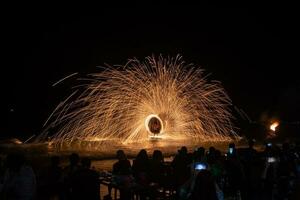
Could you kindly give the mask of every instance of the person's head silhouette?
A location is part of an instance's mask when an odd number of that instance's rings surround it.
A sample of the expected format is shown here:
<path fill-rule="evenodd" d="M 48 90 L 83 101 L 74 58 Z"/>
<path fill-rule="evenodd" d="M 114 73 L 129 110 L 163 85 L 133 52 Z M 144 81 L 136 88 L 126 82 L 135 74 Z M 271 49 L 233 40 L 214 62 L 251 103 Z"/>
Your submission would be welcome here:
<path fill-rule="evenodd" d="M 88 169 L 91 167 L 91 159 L 87 158 L 83 158 L 81 161 L 82 167 Z"/>
<path fill-rule="evenodd" d="M 120 160 L 126 160 L 126 156 L 123 150 L 118 150 L 116 154 L 117 154 L 117 159 Z"/>
<path fill-rule="evenodd" d="M 74 166 L 77 165 L 80 159 L 78 154 L 76 153 L 72 153 L 69 157 L 70 165 Z"/>

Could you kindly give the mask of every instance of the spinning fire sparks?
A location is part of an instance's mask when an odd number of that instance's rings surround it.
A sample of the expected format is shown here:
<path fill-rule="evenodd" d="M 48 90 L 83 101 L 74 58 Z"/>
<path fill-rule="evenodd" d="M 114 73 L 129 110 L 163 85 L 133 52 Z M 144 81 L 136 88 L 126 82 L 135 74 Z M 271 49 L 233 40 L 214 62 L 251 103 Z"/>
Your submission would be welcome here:
<path fill-rule="evenodd" d="M 152 114 L 148 116 L 145 121 L 145 125 L 146 129 L 150 134 L 155 134 L 153 135 L 159 134 L 163 132 L 162 120 L 156 115 Z"/>
<path fill-rule="evenodd" d="M 51 142 L 57 144 L 70 143 L 76 141 L 118 141 L 124 144 L 146 141 L 156 136 L 171 139 L 186 139 L 195 141 L 228 141 L 235 137 L 231 121 L 232 116 L 229 108 L 231 101 L 218 81 L 208 81 L 203 75 L 203 70 L 191 64 L 186 64 L 178 55 L 176 58 L 148 57 L 142 62 L 135 59 L 131 60 L 124 66 L 106 66 L 98 73 L 90 75 L 88 83 L 81 87 L 84 91 L 78 90 L 58 105 L 46 123 L 47 125 L 43 136 L 48 136 L 50 131 L 55 129 L 55 133 L 51 138 Z"/>

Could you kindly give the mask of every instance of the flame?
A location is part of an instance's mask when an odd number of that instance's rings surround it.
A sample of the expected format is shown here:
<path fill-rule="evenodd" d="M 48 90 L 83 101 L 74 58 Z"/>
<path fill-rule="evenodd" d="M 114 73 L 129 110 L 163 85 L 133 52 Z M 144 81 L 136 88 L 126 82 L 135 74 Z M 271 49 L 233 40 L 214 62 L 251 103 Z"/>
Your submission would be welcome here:
<path fill-rule="evenodd" d="M 276 131 L 276 129 L 279 125 L 279 122 L 275 122 L 270 125 L 270 129 L 273 131 Z"/>

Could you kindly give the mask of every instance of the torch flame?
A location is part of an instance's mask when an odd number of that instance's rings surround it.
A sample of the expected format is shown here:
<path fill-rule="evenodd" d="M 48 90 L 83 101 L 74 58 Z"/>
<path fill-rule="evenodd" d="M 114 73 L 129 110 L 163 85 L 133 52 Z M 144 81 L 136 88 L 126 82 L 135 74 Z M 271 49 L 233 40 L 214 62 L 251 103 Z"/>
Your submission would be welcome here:
<path fill-rule="evenodd" d="M 272 131 L 276 131 L 276 127 L 280 126 L 279 125 L 279 122 L 275 122 L 271 124 L 270 127 L 270 128 Z"/>

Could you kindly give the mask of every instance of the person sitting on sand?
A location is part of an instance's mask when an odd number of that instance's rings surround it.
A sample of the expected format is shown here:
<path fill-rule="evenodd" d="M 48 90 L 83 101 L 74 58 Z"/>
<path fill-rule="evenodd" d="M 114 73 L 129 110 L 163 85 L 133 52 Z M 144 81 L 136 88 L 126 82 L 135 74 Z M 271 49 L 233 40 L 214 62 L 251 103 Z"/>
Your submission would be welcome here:
<path fill-rule="evenodd" d="M 130 199 L 131 195 L 130 188 L 133 184 L 133 181 L 132 170 L 130 162 L 127 158 L 123 150 L 118 150 L 117 153 L 117 158 L 118 160 L 115 164 L 114 162 L 112 174 L 113 174 L 113 180 L 114 184 L 117 184 L 120 188 L 120 195 L 121 199 Z"/>
<path fill-rule="evenodd" d="M 91 160 L 88 158 L 83 158 L 81 162 L 83 164 L 82 165 L 81 169 L 77 170 L 72 177 L 71 187 L 72 195 L 72 199 L 77 200 L 78 199 L 100 200 L 100 185 L 99 176 L 98 174 L 95 170 L 91 169 Z"/>
<path fill-rule="evenodd" d="M 71 192 L 71 181 L 73 176 L 76 171 L 80 169 L 81 166 L 79 164 L 80 157 L 79 156 L 77 153 L 72 153 L 69 157 L 69 165 L 63 169 L 63 175 L 64 193 L 66 199 L 70 198 Z"/>
<path fill-rule="evenodd" d="M 18 200 L 31 200 L 35 198 L 36 194 L 36 177 L 34 172 L 30 166 L 26 164 L 24 156 L 20 154 L 11 154 L 7 156 L 7 170 L 5 171 L 2 190 L 1 199 Z"/>

